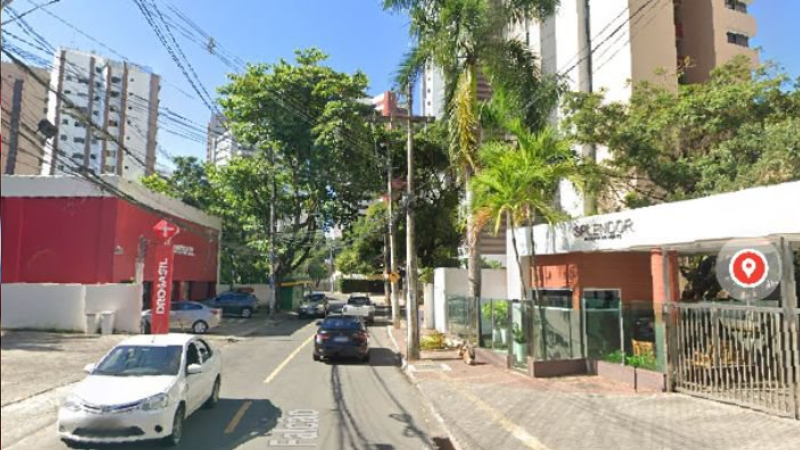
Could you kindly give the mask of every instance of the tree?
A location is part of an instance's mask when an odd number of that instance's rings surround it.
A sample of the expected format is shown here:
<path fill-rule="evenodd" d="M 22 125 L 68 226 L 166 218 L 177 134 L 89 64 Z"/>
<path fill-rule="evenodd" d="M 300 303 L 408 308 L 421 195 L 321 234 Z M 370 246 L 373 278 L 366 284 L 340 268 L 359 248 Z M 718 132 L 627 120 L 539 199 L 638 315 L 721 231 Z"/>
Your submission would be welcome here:
<path fill-rule="evenodd" d="M 535 249 L 533 226 L 540 217 L 550 223 L 564 218 L 563 214 L 552 205 L 560 182 L 566 178 L 580 186 L 580 167 L 569 141 L 562 138 L 549 128 L 537 133 L 530 132 L 518 120 L 510 122 L 507 128 L 516 142 L 491 142 L 484 145 L 479 155 L 483 170 L 473 179 L 472 188 L 475 193 L 475 214 L 479 224 L 491 222 L 495 233 L 499 231 L 504 221 L 512 232 L 512 242 L 520 273 L 520 279 L 524 280 L 516 236 L 513 232 L 521 223 L 529 224 L 531 247 Z M 537 274 L 534 269 L 533 296 L 537 305 L 541 305 Z M 531 253 L 531 265 L 536 268 L 535 252 Z M 527 299 L 529 289 L 522 285 L 522 291 Z"/>
<path fill-rule="evenodd" d="M 607 184 L 606 198 L 621 192 L 625 195 L 623 205 L 630 207 L 693 198 L 750 187 L 800 179 L 800 78 L 791 89 L 788 76 L 768 65 L 752 69 L 748 58 L 738 58 L 713 71 L 707 83 L 680 86 L 677 90 L 666 85 L 655 83 L 638 83 L 629 103 L 606 103 L 603 94 L 572 93 L 567 96 L 568 125 L 578 142 L 607 146 L 613 157 L 607 168 L 613 182 Z"/>
<path fill-rule="evenodd" d="M 276 284 L 302 266 L 324 238 L 322 234 L 329 226 L 350 224 L 357 216 L 361 203 L 380 187 L 380 174 L 377 169 L 369 127 L 365 119 L 371 114 L 371 108 L 359 101 L 366 97 L 367 77 L 362 73 L 344 74 L 323 65 L 328 56 L 316 49 L 297 51 L 295 64 L 282 60 L 274 64 L 249 65 L 244 73 L 230 75 L 228 84 L 220 89 L 222 106 L 227 125 L 241 144 L 256 149 L 254 157 L 234 160 L 231 164 L 215 171 L 212 181 L 219 189 L 221 199 L 241 221 L 246 232 L 247 247 L 266 254 L 273 243 L 277 245 L 277 258 L 273 268 Z M 277 232 L 273 234 L 270 224 L 270 206 L 276 209 Z"/>
<path fill-rule="evenodd" d="M 502 35 L 509 24 L 532 18 L 542 19 L 552 14 L 557 6 L 558 0 L 517 0 L 506 2 L 487 0 L 384 0 L 384 8 L 398 11 L 408 11 L 411 18 L 411 33 L 416 45 L 402 61 L 397 82 L 405 88 L 414 84 L 420 72 L 429 64 L 443 71 L 445 82 L 445 100 L 449 125 L 451 162 L 459 169 L 464 186 L 468 186 L 478 167 L 477 152 L 481 142 L 480 109 L 477 87 L 480 75 L 488 76 L 494 87 L 517 95 L 520 115 L 525 123 L 541 126 L 552 109 L 552 95 L 543 95 L 543 91 L 552 91 L 553 83 L 542 83 L 533 54 L 520 42 Z M 481 291 L 479 241 L 480 228 L 476 226 L 472 214 L 467 214 L 466 238 L 469 254 L 468 267 L 470 283 L 469 296 L 479 299 Z M 473 196 L 470 190 L 466 189 L 467 211 L 471 211 Z"/>

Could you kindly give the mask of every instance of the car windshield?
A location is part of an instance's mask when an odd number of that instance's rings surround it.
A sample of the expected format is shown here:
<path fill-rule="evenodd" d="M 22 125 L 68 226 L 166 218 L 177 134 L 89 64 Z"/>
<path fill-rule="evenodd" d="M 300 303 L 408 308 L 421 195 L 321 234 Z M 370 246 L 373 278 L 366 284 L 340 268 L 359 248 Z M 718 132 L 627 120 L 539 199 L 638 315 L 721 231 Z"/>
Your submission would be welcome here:
<path fill-rule="evenodd" d="M 328 319 L 322 324 L 321 329 L 325 331 L 355 331 L 360 329 L 361 325 L 358 319 L 348 318 L 336 318 L 332 319 Z"/>
<path fill-rule="evenodd" d="M 93 371 L 93 375 L 116 376 L 160 376 L 169 375 L 174 376 L 178 374 L 181 366 L 182 346 L 170 346 L 164 347 L 152 346 L 121 346 L 114 349 Z"/>
<path fill-rule="evenodd" d="M 370 302 L 368 298 L 357 297 L 355 298 L 351 298 L 348 303 L 349 305 L 356 306 L 367 306 L 371 303 Z"/>

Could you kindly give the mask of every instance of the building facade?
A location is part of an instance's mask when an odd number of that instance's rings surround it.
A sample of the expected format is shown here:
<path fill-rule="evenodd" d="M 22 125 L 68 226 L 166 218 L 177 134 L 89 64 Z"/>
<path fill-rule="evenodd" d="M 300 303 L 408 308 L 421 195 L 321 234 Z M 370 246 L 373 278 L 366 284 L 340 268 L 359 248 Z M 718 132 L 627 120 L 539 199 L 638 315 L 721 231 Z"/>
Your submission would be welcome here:
<path fill-rule="evenodd" d="M 41 172 L 43 153 L 43 137 L 39 132 L 39 125 L 47 116 L 47 88 L 28 73 L 15 64 L 3 62 L 2 67 L 2 135 L 2 164 L 0 173 L 8 175 L 35 175 Z M 33 68 L 34 73 L 43 81 L 49 80 L 49 73 L 43 69 Z"/>
<path fill-rule="evenodd" d="M 159 242 L 152 228 L 164 218 L 180 225 L 181 231 L 173 240 L 175 252 L 174 300 L 188 299 L 195 300 L 208 298 L 214 294 L 217 284 L 220 237 L 222 222 L 178 201 L 152 192 L 140 185 L 115 176 L 103 176 L 104 180 L 126 194 L 131 201 L 117 197 L 76 176 L 3 176 L 2 181 L 2 212 L 3 222 L 2 283 L 101 285 L 143 283 L 144 299 L 148 300 L 155 274 L 155 247 Z M 143 262 L 142 272 L 137 275 L 137 263 Z"/>
<path fill-rule="evenodd" d="M 233 158 L 240 157 L 250 157 L 254 155 L 255 151 L 251 148 L 245 147 L 238 143 L 232 134 L 224 125 L 224 118 L 216 114 L 209 123 L 208 127 L 207 150 L 207 162 L 216 166 L 220 166 L 227 165 Z"/>
<path fill-rule="evenodd" d="M 50 81 L 50 91 L 48 101 L 48 120 L 58 128 L 57 134 L 45 144 L 42 175 L 72 174 L 76 168 L 85 168 L 100 174 L 111 174 L 134 180 L 154 173 L 157 144 L 160 77 L 147 68 L 124 62 L 115 61 L 90 53 L 74 50 L 62 49 L 56 54 Z"/>

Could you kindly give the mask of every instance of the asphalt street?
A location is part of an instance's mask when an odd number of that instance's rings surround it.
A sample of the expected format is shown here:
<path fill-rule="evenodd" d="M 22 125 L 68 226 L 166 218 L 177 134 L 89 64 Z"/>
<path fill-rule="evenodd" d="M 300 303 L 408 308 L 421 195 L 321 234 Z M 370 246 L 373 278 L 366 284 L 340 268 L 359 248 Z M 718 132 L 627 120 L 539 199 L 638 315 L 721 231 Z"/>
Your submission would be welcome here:
<path fill-rule="evenodd" d="M 222 399 L 216 410 L 200 411 L 187 420 L 184 441 L 179 449 L 191 450 L 274 449 L 298 448 L 332 450 L 342 449 L 387 450 L 408 450 L 432 448 L 429 430 L 435 428 L 415 389 L 400 371 L 400 360 L 390 347 L 384 326 L 379 325 L 371 329 L 372 361 L 368 364 L 343 361 L 330 364 L 313 362 L 312 357 L 313 338 L 316 328 L 312 321 L 289 320 L 276 325 L 263 326 L 244 340 L 223 349 L 224 362 Z M 14 450 L 60 450 L 68 448 L 58 440 L 54 424 L 7 448 Z M 109 447 L 125 450 L 159 448 L 158 444 L 141 444 Z M 302 439 L 297 439 L 298 423 L 302 423 Z"/>

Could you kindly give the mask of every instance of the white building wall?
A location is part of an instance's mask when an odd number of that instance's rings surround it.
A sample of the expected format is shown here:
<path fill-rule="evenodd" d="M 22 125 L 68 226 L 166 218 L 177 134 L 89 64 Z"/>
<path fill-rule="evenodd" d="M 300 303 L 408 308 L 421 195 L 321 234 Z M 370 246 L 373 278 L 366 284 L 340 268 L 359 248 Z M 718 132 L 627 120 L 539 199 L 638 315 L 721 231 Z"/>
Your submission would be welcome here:
<path fill-rule="evenodd" d="M 80 113 L 72 113 L 66 102 L 60 101 L 58 95 L 51 91 L 48 100 L 48 120 L 59 128 L 57 135 L 46 143 L 42 175 L 51 174 L 54 143 L 58 145 L 55 174 L 67 174 L 73 172 L 75 166 L 84 166 L 86 127 L 91 125 L 83 118 L 89 116 L 92 127 L 101 128 L 106 131 L 94 129 L 90 138 L 90 155 L 89 168 L 98 173 L 114 174 L 117 169 L 117 158 L 123 157 L 122 176 L 135 181 L 145 175 L 148 150 L 148 135 L 150 131 L 150 111 L 159 104 L 150 104 L 151 92 L 151 81 L 155 76 L 146 69 L 127 63 L 128 78 L 124 80 L 126 64 L 81 51 L 65 50 L 63 64 L 63 81 L 61 95 L 81 109 Z M 53 91 L 57 91 L 62 67 L 61 50 L 55 56 L 54 65 L 50 83 Z M 103 160 L 103 144 L 106 140 L 106 151 L 105 166 L 101 167 Z M 121 151 L 116 141 L 121 138 L 126 151 Z M 95 71 L 91 71 L 91 59 L 95 59 Z M 125 134 L 121 137 L 121 127 L 124 123 Z M 152 134 L 157 136 L 157 122 Z M 126 105 L 123 109 L 123 98 L 127 99 Z M 110 112 L 106 121 L 106 109 Z M 90 79 L 92 94 L 90 98 Z M 122 90 L 127 82 L 127 89 Z M 106 137 L 110 134 L 114 139 Z"/>
<path fill-rule="evenodd" d="M 443 333 L 447 332 L 446 302 L 448 297 L 455 296 L 466 296 L 468 289 L 468 275 L 466 269 L 446 268 L 437 268 L 434 273 L 434 311 L 435 317 L 434 322 L 437 330 Z M 482 274 L 482 286 L 481 297 L 488 299 L 504 299 L 508 298 L 506 270 L 497 270 L 483 269 Z"/>
<path fill-rule="evenodd" d="M 37 285 L 4 283 L 0 288 L 2 292 L 2 328 L 6 330 L 13 329 L 33 329 L 84 332 L 86 327 L 85 308 L 86 289 L 81 285 Z"/>
<path fill-rule="evenodd" d="M 99 314 L 108 311 L 113 312 L 115 316 L 114 330 L 123 333 L 138 333 L 140 330 L 143 301 L 143 286 L 139 284 L 110 284 L 106 285 L 85 285 L 86 296 L 85 301 L 85 313 Z"/>
<path fill-rule="evenodd" d="M 422 116 L 442 118 L 446 109 L 444 95 L 445 97 L 445 87 L 443 74 L 440 70 L 432 66 L 426 68 L 421 84 L 422 94 Z"/>

